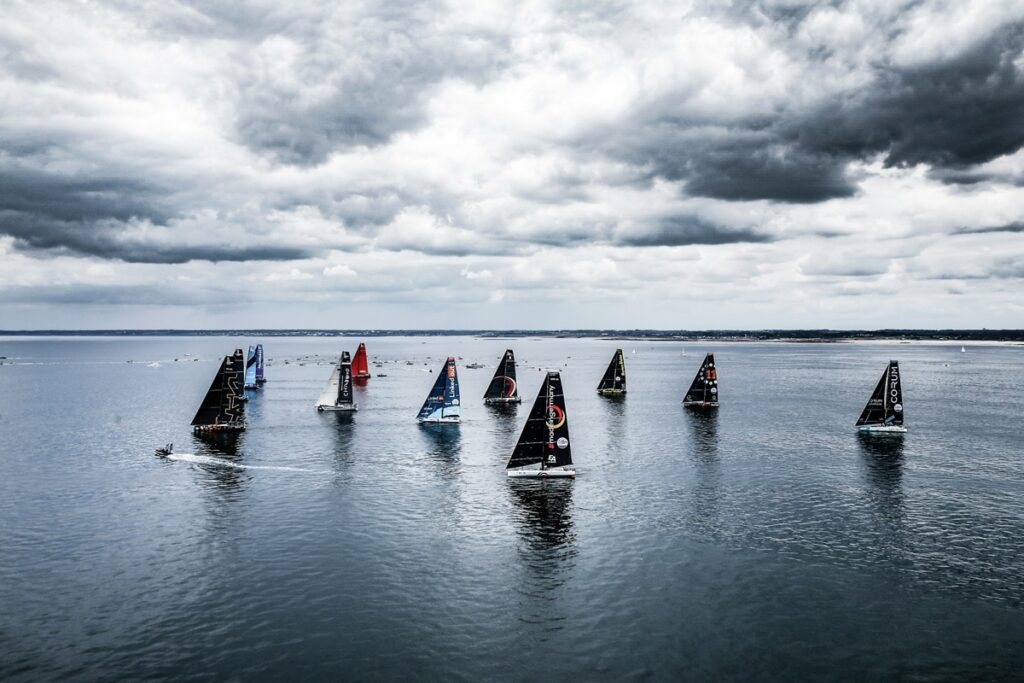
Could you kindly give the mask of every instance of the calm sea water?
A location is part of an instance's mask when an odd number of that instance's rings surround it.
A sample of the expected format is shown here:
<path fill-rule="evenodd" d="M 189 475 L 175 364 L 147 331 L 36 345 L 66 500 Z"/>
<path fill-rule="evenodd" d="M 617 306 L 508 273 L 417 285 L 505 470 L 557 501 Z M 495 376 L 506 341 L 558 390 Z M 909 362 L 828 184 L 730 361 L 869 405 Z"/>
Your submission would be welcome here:
<path fill-rule="evenodd" d="M 257 339 L 201 338 L 0 339 L 0 525 L 0 679 L 259 678 L 606 680 L 661 679 L 770 680 L 1019 680 L 1024 673 L 1024 347 L 872 344 L 709 344 L 533 339 L 367 338 L 371 359 L 385 362 L 357 397 L 361 410 L 351 420 L 312 409 L 337 355 L 361 340 L 334 338 L 265 338 L 269 383 L 247 404 L 248 429 L 235 442 L 202 442 L 187 426 L 222 356 Z M 539 366 L 562 370 L 579 479 L 573 482 L 508 481 L 503 468 L 543 376 Z M 902 361 L 908 435 L 859 439 L 852 425 L 889 358 Z M 460 427 L 419 428 L 415 414 L 447 354 L 459 355 L 464 421 Z M 681 395 L 706 351 L 716 352 L 723 403 L 716 417 L 691 416 L 680 407 Z M 517 351 L 524 404 L 509 413 L 487 409 L 479 400 L 505 347 Z M 616 345 L 625 347 L 630 394 L 624 402 L 601 399 L 593 391 Z M 171 440 L 184 459 L 165 462 L 151 452 Z"/>

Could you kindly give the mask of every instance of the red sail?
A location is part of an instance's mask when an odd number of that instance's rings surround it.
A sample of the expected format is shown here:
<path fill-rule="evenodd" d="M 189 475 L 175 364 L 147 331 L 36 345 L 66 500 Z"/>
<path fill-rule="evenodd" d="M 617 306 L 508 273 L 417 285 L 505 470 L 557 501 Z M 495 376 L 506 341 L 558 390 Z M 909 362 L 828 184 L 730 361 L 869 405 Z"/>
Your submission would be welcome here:
<path fill-rule="evenodd" d="M 364 379 L 370 377 L 367 358 L 366 348 L 364 343 L 360 343 L 352 361 L 352 370 L 354 379 Z"/>

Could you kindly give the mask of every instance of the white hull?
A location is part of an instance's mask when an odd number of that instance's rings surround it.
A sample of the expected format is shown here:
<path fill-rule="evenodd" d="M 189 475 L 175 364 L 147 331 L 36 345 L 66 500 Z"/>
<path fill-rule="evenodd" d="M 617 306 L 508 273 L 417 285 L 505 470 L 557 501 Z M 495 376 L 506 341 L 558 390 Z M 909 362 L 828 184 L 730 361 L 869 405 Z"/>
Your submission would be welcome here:
<path fill-rule="evenodd" d="M 626 394 L 626 390 L 606 389 L 597 390 L 597 395 L 608 396 L 623 396 Z"/>
<path fill-rule="evenodd" d="M 317 412 L 356 412 L 358 408 L 357 404 L 347 405 L 325 405 L 321 404 L 316 406 Z"/>
<path fill-rule="evenodd" d="M 446 416 L 441 418 L 429 419 L 431 418 L 423 419 L 417 418 L 418 424 L 457 424 L 461 421 L 459 416 Z"/>
<path fill-rule="evenodd" d="M 906 433 L 907 429 L 903 426 L 887 425 L 863 425 L 858 427 L 858 431 L 862 432 L 879 433 Z"/>
<path fill-rule="evenodd" d="M 546 469 L 513 469 L 507 470 L 507 476 L 515 478 L 576 478 L 576 470 L 565 468 L 548 468 Z"/>

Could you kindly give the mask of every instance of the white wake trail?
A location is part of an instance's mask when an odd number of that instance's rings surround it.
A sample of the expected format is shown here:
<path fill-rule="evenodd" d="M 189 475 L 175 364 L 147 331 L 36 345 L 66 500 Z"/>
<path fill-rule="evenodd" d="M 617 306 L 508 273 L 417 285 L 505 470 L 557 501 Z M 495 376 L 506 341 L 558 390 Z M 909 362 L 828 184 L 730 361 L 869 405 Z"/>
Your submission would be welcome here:
<path fill-rule="evenodd" d="M 293 467 L 281 466 L 271 466 L 249 465 L 213 457 L 195 454 L 185 453 L 173 453 L 165 457 L 169 460 L 185 462 L 238 469 L 245 469 L 279 471 L 309 473 L 323 473 L 320 471 Z"/>

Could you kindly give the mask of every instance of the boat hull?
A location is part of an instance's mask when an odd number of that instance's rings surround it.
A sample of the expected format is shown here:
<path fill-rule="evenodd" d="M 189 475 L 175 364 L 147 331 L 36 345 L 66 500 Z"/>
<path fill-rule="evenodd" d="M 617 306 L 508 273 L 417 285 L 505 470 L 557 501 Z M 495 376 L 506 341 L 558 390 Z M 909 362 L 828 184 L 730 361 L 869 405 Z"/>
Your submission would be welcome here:
<path fill-rule="evenodd" d="M 317 405 L 316 408 L 318 412 L 355 412 L 359 409 L 356 403 L 351 405 Z"/>
<path fill-rule="evenodd" d="M 220 432 L 237 432 L 245 430 L 245 423 L 237 423 L 235 424 L 225 424 L 203 425 L 194 426 L 192 431 L 201 433 Z"/>
<path fill-rule="evenodd" d="M 703 409 L 718 408 L 720 403 L 716 402 L 712 402 L 694 401 L 688 402 L 684 401 L 682 404 L 683 406 L 688 408 Z"/>
<path fill-rule="evenodd" d="M 505 398 L 494 398 L 484 399 L 484 405 L 499 405 L 516 404 L 521 403 L 521 397 L 515 396 L 517 397 Z"/>
<path fill-rule="evenodd" d="M 600 389 L 602 390 L 597 390 L 597 394 L 603 396 L 614 397 L 623 396 L 626 394 L 626 390 L 610 389 Z"/>
<path fill-rule="evenodd" d="M 446 417 L 434 418 L 424 418 L 426 419 L 417 418 L 417 422 L 420 424 L 460 424 L 460 416 L 444 416 Z"/>
<path fill-rule="evenodd" d="M 507 476 L 513 478 L 576 478 L 576 470 L 565 468 L 548 468 L 546 469 L 513 469 L 507 470 Z"/>
<path fill-rule="evenodd" d="M 906 433 L 907 429 L 903 426 L 889 425 L 862 425 L 858 427 L 858 432 L 875 433 Z"/>

